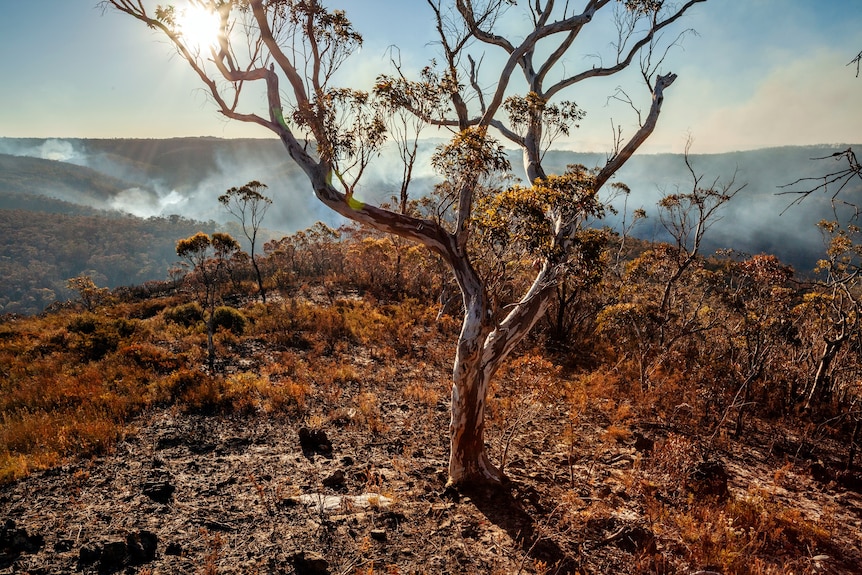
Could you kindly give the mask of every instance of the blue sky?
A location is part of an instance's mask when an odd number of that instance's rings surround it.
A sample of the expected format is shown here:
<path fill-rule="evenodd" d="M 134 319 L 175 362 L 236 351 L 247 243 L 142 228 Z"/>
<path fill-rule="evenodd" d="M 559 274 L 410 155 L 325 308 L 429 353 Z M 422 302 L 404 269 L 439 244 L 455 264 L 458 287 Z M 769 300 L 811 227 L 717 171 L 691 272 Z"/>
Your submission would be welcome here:
<path fill-rule="evenodd" d="M 862 48 L 862 3 L 858 0 L 709 0 L 692 11 L 682 24 L 698 31 L 670 54 L 665 67 L 680 77 L 668 91 L 660 126 L 643 150 L 650 152 L 681 151 L 689 134 L 693 140 L 693 151 L 703 153 L 785 145 L 862 143 L 862 81 L 847 64 Z M 181 136 L 270 137 L 269 133 L 258 127 L 223 121 L 206 98 L 189 69 L 155 33 L 128 17 L 111 12 L 102 14 L 95 0 L 0 0 L 0 49 L 5 56 L 0 62 L 0 137 L 135 137 L 156 138 Z M 398 44 L 407 65 L 417 68 L 433 56 L 433 29 L 425 0 L 345 0 L 340 4 L 365 38 L 364 49 L 350 68 L 352 86 L 370 82 L 388 60 L 387 47 Z M 635 118 L 625 106 L 608 104 L 607 98 L 621 83 L 631 94 L 643 97 L 632 78 L 622 77 L 583 87 L 567 95 L 587 110 L 587 117 L 565 147 L 587 151 L 608 151 L 613 123 L 630 132 Z M 572 54 L 571 66 L 589 65 L 588 54 L 606 49 L 608 36 L 584 34 L 590 43 Z M 510 13 L 510 25 L 516 34 L 520 8 Z"/>

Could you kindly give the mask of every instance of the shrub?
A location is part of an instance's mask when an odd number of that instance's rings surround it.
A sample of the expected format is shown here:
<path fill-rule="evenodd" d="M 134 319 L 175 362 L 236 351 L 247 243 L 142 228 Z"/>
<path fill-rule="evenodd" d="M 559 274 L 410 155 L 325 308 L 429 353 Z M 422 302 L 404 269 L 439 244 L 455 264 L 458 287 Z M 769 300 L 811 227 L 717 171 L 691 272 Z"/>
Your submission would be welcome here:
<path fill-rule="evenodd" d="M 121 336 L 127 337 L 134 329 L 132 325 L 125 320 L 118 320 L 114 322 L 107 322 L 89 314 L 72 318 L 68 325 L 69 332 L 76 335 L 68 347 L 80 355 L 81 359 L 86 362 L 100 360 L 106 355 L 116 350 Z"/>
<path fill-rule="evenodd" d="M 247 320 L 241 312 L 234 308 L 226 306 L 217 307 L 213 316 L 213 329 L 223 328 L 228 330 L 237 335 L 241 335 L 244 331 L 247 324 Z"/>
<path fill-rule="evenodd" d="M 226 382 L 226 393 L 230 399 L 232 408 L 238 412 L 245 413 L 262 412 L 266 413 L 281 412 L 300 412 L 304 410 L 306 397 L 309 392 L 308 385 L 297 382 L 290 378 L 276 382 L 267 377 L 247 372 L 243 372 L 229 376 Z"/>
<path fill-rule="evenodd" d="M 189 327 L 203 321 L 203 311 L 200 305 L 195 302 L 181 305 L 169 309 L 164 312 L 164 317 L 166 321 Z"/>
<path fill-rule="evenodd" d="M 196 370 L 186 368 L 182 368 L 150 385 L 150 399 L 153 403 L 165 405 L 176 403 L 182 404 L 182 407 L 188 411 L 199 412 L 208 412 L 218 410 L 225 400 L 223 396 L 223 386 L 220 381 Z"/>
<path fill-rule="evenodd" d="M 91 334 L 95 332 L 98 324 L 96 317 L 91 314 L 84 314 L 73 317 L 69 322 L 67 328 L 69 332 L 81 334 Z"/>
<path fill-rule="evenodd" d="M 166 374 L 174 371 L 178 369 L 182 366 L 183 360 L 178 356 L 152 344 L 142 343 L 137 343 L 126 346 L 121 349 L 121 354 L 142 368 L 148 369 L 160 374 Z"/>

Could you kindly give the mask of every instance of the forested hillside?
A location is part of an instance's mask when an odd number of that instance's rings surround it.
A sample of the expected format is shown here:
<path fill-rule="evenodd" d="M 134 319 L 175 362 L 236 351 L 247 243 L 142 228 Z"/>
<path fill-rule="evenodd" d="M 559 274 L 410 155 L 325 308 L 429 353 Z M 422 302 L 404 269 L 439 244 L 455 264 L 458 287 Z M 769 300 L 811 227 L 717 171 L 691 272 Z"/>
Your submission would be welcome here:
<path fill-rule="evenodd" d="M 66 286 L 67 279 L 86 274 L 99 286 L 108 287 L 126 286 L 167 279 L 169 270 L 178 263 L 175 247 L 177 240 L 201 231 L 210 233 L 216 229 L 214 222 L 204 223 L 185 219 L 180 216 L 142 219 L 120 214 L 90 214 L 86 215 L 19 209 L 0 209 L 0 304 L 0 313 L 31 314 L 39 312 L 55 301 L 63 301 L 74 294 Z M 76 210 L 75 206 L 43 201 L 39 207 Z"/>
<path fill-rule="evenodd" d="M 229 221 L 215 199 L 227 189 L 254 179 L 266 183 L 274 203 L 264 223 L 269 239 L 312 226 L 319 219 L 334 227 L 342 222 L 325 211 L 295 182 L 296 170 L 287 160 L 277 140 L 225 140 L 214 138 L 186 138 L 162 140 L 58 140 L 2 138 L 0 150 L 40 157 L 0 154 L 0 219 L 4 256 L 0 264 L 0 311 L 7 313 L 36 313 L 52 302 L 69 296 L 65 280 L 82 273 L 91 275 L 97 284 L 114 287 L 164 279 L 177 260 L 174 250 L 176 241 L 198 231 L 210 232 Z M 834 167 L 830 160 L 814 160 L 832 150 L 826 147 L 783 148 L 712 155 L 691 155 L 691 164 L 709 177 L 746 185 L 713 223 L 703 247 L 704 253 L 731 248 L 747 254 L 771 253 L 803 275 L 810 274 L 825 248 L 817 221 L 834 218 L 830 198 L 820 193 L 808 198 L 803 206 L 787 209 L 797 195 L 777 195 L 816 185 L 810 181 L 786 188 L 778 187 L 803 178 L 815 178 Z M 616 200 L 618 212 L 595 224 L 617 227 L 639 207 L 649 216 L 631 229 L 632 236 L 661 242 L 670 239 L 658 216 L 657 205 L 663 194 L 685 191 L 691 184 L 682 156 L 669 155 L 635 156 L 618 177 L 632 189 L 630 197 Z M 547 164 L 563 169 L 567 163 L 599 164 L 605 156 L 555 151 L 548 153 Z M 363 192 L 383 201 L 394 191 L 394 174 L 379 173 Z M 418 177 L 416 194 L 427 194 L 422 177 Z M 860 193 L 852 187 L 847 196 Z"/>
<path fill-rule="evenodd" d="M 26 139 L 0 138 L 0 155 L 0 167 L 0 208 L 9 204 L 8 194 L 37 194 L 103 210 L 115 210 L 144 217 L 178 215 L 192 220 L 224 222 L 227 217 L 214 200 L 227 189 L 254 180 L 266 183 L 274 202 L 264 225 L 288 234 L 311 226 L 319 220 L 335 228 L 345 222 L 315 202 L 277 140 L 198 138 L 154 139 Z M 847 145 L 776 148 L 719 154 L 696 154 L 696 143 L 690 160 L 697 174 L 710 181 L 717 179 L 746 185 L 743 191 L 723 209 L 722 218 L 715 222 L 707 239 L 707 249 L 732 248 L 750 254 L 771 253 L 801 273 L 810 273 L 824 247 L 816 223 L 833 217 L 829 195 L 817 194 L 797 209 L 787 209 L 797 196 L 786 192 L 801 191 L 811 180 L 789 187 L 800 178 L 818 178 L 836 167 L 834 159 L 817 159 L 847 148 Z M 664 194 L 685 191 L 692 181 L 681 154 L 635 155 L 615 178 L 633 190 L 628 198 L 614 201 L 621 214 L 609 214 L 601 224 L 619 226 L 624 214 L 640 207 L 651 217 L 635 226 L 632 233 L 641 239 L 666 241 L 667 236 L 657 217 L 657 203 Z M 357 192 L 364 201 L 385 202 L 399 190 L 400 168 L 383 161 L 383 168 L 367 175 L 367 181 Z M 557 150 L 548 152 L 545 161 L 551 169 L 562 170 L 569 164 L 602 165 L 607 155 L 600 153 L 576 153 Z M 418 173 L 414 175 L 412 197 L 421 197 L 431 192 L 430 173 Z M 429 158 L 434 145 L 431 141 L 419 152 Z M 519 166 L 520 160 L 512 155 L 512 166 Z M 860 194 L 860 190 L 852 187 L 847 194 Z"/>

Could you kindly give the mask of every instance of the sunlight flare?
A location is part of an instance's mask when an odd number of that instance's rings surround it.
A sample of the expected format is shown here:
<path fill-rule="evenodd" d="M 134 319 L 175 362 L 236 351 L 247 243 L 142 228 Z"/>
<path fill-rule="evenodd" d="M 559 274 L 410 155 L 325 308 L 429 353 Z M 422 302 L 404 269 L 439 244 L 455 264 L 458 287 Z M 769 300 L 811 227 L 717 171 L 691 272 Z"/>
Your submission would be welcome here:
<path fill-rule="evenodd" d="M 218 13 L 213 11 L 207 7 L 193 2 L 179 11 L 176 20 L 177 29 L 185 41 L 188 47 L 198 50 L 217 45 L 219 40 L 220 28 L 220 18 Z"/>

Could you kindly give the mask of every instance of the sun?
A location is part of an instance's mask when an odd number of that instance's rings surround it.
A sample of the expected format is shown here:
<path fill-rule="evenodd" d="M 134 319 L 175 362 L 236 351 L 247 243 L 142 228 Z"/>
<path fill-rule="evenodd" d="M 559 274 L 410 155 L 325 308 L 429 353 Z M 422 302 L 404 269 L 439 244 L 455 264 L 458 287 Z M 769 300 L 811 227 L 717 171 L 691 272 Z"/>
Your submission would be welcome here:
<path fill-rule="evenodd" d="M 220 22 L 219 15 L 198 4 L 191 4 L 178 11 L 176 19 L 177 29 L 188 47 L 199 50 L 218 44 Z"/>

